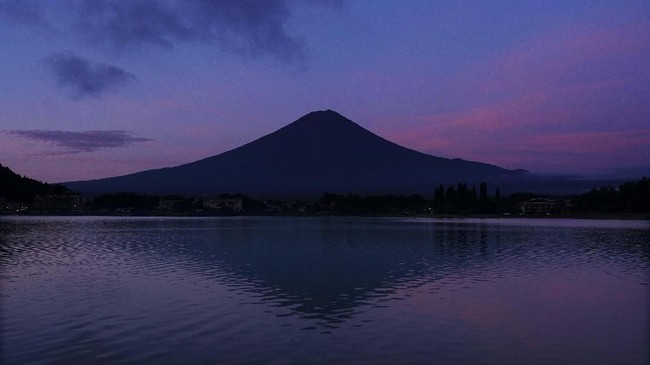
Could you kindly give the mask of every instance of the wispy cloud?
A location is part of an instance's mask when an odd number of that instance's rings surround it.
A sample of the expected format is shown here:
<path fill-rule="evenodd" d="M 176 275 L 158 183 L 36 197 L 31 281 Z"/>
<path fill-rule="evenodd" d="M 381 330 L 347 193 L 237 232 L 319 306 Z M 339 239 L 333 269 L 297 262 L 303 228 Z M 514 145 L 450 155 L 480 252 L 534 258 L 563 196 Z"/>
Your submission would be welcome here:
<path fill-rule="evenodd" d="M 86 97 L 98 97 L 105 92 L 119 87 L 130 81 L 134 80 L 135 76 L 114 65 L 99 63 L 92 63 L 88 60 L 82 57 L 74 55 L 70 52 L 51 54 L 45 61 L 46 63 L 56 76 L 60 86 L 72 89 L 74 98 L 79 99 Z"/>
<path fill-rule="evenodd" d="M 46 130 L 11 130 L 6 133 L 23 138 L 48 142 L 63 148 L 63 151 L 48 154 L 67 154 L 87 152 L 92 152 L 99 149 L 126 147 L 134 143 L 152 141 L 152 139 L 132 136 L 125 131 L 121 130 L 90 131 L 80 132 Z"/>

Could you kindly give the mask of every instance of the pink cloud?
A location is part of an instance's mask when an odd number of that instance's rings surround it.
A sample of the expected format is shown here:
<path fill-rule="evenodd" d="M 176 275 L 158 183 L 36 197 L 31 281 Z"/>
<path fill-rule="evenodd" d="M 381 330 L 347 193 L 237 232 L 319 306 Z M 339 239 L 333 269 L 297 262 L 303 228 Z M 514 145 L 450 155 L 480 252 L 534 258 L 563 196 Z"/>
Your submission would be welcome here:
<path fill-rule="evenodd" d="M 506 167 L 523 167 L 534 171 L 559 169 L 565 171 L 580 167 L 591 170 L 608 163 L 614 166 L 632 162 L 638 165 L 650 165 L 650 130 L 646 127 L 650 116 L 650 31 L 650 22 L 611 28 L 579 27 L 545 34 L 487 61 L 468 68 L 445 83 L 452 96 L 449 104 L 458 106 L 445 113 L 406 116 L 408 128 L 397 128 L 384 121 L 379 133 L 398 142 L 419 150 L 450 157 L 457 157 L 500 164 Z"/>
<path fill-rule="evenodd" d="M 474 90 L 478 93 L 495 93 L 504 92 L 509 94 L 521 92 L 527 93 L 540 88 L 555 88 L 562 85 L 567 79 L 586 68 L 597 66 L 605 67 L 608 74 L 599 76 L 608 79 L 621 76 L 620 72 L 629 77 L 625 66 L 630 64 L 630 60 L 644 58 L 647 62 L 650 55 L 650 23 L 644 23 L 611 28 L 581 26 L 563 29 L 544 34 L 486 62 L 482 61 L 464 72 L 460 77 L 451 83 L 466 91 Z M 646 69 L 638 69 L 648 76 L 650 72 Z M 566 83 L 565 86 L 575 83 Z"/>
<path fill-rule="evenodd" d="M 650 129 L 641 131 L 601 132 L 590 132 L 554 135 L 544 135 L 531 137 L 525 142 L 528 148 L 534 148 L 539 151 L 557 151 L 583 153 L 615 153 L 627 150 L 650 146 Z M 650 151 L 646 147 L 646 153 Z"/>

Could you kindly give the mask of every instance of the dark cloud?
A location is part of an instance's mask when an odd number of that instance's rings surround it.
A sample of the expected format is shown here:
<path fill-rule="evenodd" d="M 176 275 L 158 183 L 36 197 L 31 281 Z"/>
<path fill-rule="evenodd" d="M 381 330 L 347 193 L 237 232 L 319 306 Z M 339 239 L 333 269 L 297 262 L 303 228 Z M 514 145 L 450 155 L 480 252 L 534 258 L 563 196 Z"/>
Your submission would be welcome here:
<path fill-rule="evenodd" d="M 173 9 L 155 0 L 137 0 L 121 1 L 89 0 L 78 4 L 77 10 L 78 22 L 77 26 L 83 36 L 92 41 L 110 42 L 117 48 L 121 50 L 127 47 L 151 44 L 166 46 L 171 46 L 175 40 L 190 38 L 190 31 L 179 15 L 174 13 Z"/>
<path fill-rule="evenodd" d="M 85 1 L 78 8 L 78 25 L 81 34 L 93 41 L 109 41 L 118 51 L 149 44 L 170 47 L 180 41 L 195 41 L 215 45 L 224 50 L 248 56 L 270 55 L 283 61 L 289 62 L 304 59 L 305 53 L 304 44 L 294 36 L 287 33 L 285 25 L 291 15 L 291 10 L 286 0 L 187 0 L 167 1 L 145 0 L 113 1 Z M 321 2 L 329 3 L 333 1 L 321 0 Z"/>
<path fill-rule="evenodd" d="M 75 55 L 69 52 L 53 54 L 44 61 L 55 74 L 58 80 L 59 85 L 69 88 L 74 92 L 73 98 L 81 98 L 89 96 L 98 97 L 103 93 L 121 86 L 127 82 L 136 79 L 133 75 L 115 66 L 106 64 L 99 63 L 93 64 L 86 59 Z"/>
<path fill-rule="evenodd" d="M 297 38 L 288 35 L 283 26 L 290 16 L 290 9 L 283 0 L 274 0 L 260 1 L 250 0 L 242 1 L 232 0 L 220 1 L 200 0 L 195 3 L 194 13 L 202 16 L 194 18 L 198 21 L 192 29 L 194 35 L 198 38 L 208 42 L 214 42 L 229 50 L 242 54 L 255 56 L 263 54 L 271 54 L 285 61 L 293 61 L 304 57 L 304 46 Z"/>
<path fill-rule="evenodd" d="M 137 142 L 142 142 L 151 141 L 151 139 L 131 136 L 126 132 L 122 130 L 94 131 L 77 132 L 63 131 L 33 130 L 13 130 L 5 132 L 19 137 L 49 142 L 64 148 L 62 152 L 52 154 L 61 154 L 89 152 L 105 148 L 114 148 L 125 147 Z"/>
<path fill-rule="evenodd" d="M 57 6 L 57 11 L 68 12 L 67 16 L 56 19 L 68 24 L 59 24 L 61 29 L 72 29 L 74 36 L 79 36 L 94 44 L 110 45 L 112 49 L 126 53 L 138 48 L 151 45 L 171 47 L 180 42 L 195 42 L 213 45 L 222 50 L 249 57 L 270 56 L 288 63 L 305 60 L 306 46 L 298 36 L 287 31 L 286 26 L 296 6 L 320 6 L 331 9 L 341 8 L 346 0 L 82 0 L 48 4 L 31 0 L 0 0 L 0 18 L 3 14 L 10 22 L 37 25 L 48 25 L 43 8 Z"/>
<path fill-rule="evenodd" d="M 13 23 L 21 24 L 44 27 L 45 28 L 50 28 L 40 4 L 29 0 L 0 0 L 0 17 L 2 17 Z"/>

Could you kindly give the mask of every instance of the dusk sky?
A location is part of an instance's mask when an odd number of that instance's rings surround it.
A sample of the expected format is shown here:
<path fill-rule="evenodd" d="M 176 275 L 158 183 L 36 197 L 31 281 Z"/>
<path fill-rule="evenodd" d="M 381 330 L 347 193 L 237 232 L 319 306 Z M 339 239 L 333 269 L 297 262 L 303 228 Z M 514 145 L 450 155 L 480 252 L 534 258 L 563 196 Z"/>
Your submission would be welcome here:
<path fill-rule="evenodd" d="M 473 160 L 540 173 L 598 175 L 650 173 L 650 4 L 649 0 L 529 1 L 230 0 L 56 1 L 0 0 L 0 163 L 21 174 L 48 182 L 81 180 L 114 176 L 155 168 L 174 166 L 225 152 L 280 128 L 313 110 L 333 109 L 380 136 L 407 147 L 437 156 Z"/>

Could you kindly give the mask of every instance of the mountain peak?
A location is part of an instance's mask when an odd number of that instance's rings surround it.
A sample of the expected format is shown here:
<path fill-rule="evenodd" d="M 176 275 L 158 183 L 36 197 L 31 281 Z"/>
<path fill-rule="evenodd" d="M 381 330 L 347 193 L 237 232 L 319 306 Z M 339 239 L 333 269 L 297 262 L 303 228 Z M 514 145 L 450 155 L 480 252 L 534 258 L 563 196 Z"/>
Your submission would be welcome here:
<path fill-rule="evenodd" d="M 344 136 L 358 136 L 361 134 L 372 134 L 371 132 L 335 111 L 329 109 L 327 110 L 318 110 L 304 115 L 292 123 L 278 130 L 271 134 L 261 138 L 264 139 L 271 136 L 284 138 L 294 140 L 306 139 L 311 140 L 317 139 L 323 141 L 327 140 L 331 143 Z"/>
<path fill-rule="evenodd" d="M 307 114 L 303 116 L 290 125 L 295 124 L 333 124 L 337 123 L 342 124 L 352 124 L 357 125 L 355 123 L 335 111 L 329 109 L 325 110 L 314 111 Z"/>
<path fill-rule="evenodd" d="M 299 143 L 316 148 L 326 148 L 335 144 L 340 148 L 348 142 L 351 149 L 355 143 L 360 147 L 365 145 L 364 140 L 379 138 L 378 136 L 342 115 L 330 109 L 314 111 L 304 115 L 292 123 L 259 140 L 263 140 L 271 136 L 274 141 L 303 141 Z"/>
<path fill-rule="evenodd" d="M 326 110 L 318 110 L 310 112 L 303 116 L 303 118 L 306 117 L 310 116 L 325 117 L 335 117 L 348 119 L 344 117 L 339 113 L 333 110 L 329 109 Z"/>

